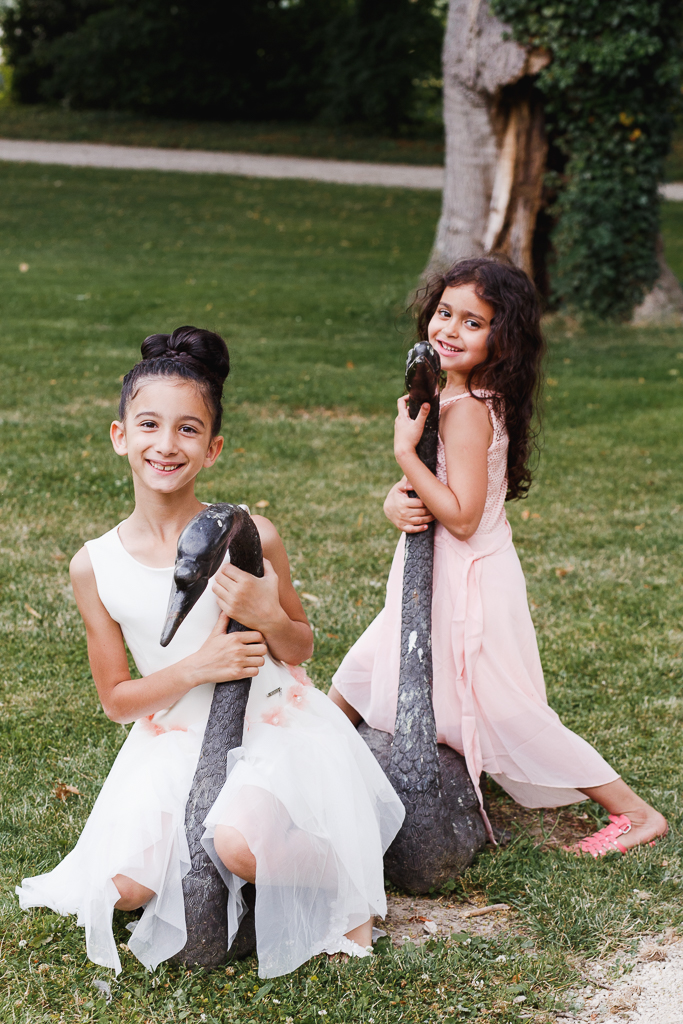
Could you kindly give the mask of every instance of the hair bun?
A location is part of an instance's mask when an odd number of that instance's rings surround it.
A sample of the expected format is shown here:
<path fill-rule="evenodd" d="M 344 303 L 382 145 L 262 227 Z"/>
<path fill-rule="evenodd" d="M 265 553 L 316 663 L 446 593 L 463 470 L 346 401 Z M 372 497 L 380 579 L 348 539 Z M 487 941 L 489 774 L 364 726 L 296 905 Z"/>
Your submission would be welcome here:
<path fill-rule="evenodd" d="M 191 326 L 183 326 L 174 330 L 172 334 L 156 334 L 146 338 L 141 347 L 143 361 L 161 359 L 172 359 L 192 365 L 196 371 L 203 375 L 216 378 L 222 383 L 229 374 L 230 366 L 228 350 L 224 340 L 216 333 Z"/>

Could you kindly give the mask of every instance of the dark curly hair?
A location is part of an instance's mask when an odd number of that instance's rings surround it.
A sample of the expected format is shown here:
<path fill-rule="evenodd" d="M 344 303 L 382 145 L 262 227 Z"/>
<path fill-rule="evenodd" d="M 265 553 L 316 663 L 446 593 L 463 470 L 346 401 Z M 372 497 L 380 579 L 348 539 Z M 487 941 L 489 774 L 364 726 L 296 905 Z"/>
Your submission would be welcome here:
<path fill-rule="evenodd" d="M 119 419 L 124 420 L 128 404 L 135 396 L 144 382 L 153 377 L 176 377 L 193 382 L 200 390 L 212 415 L 212 436 L 218 436 L 222 420 L 222 395 L 224 382 L 229 373 L 230 365 L 228 350 L 224 340 L 216 333 L 191 326 L 177 327 L 171 334 L 157 334 L 146 337 L 141 346 L 142 359 L 124 376 L 119 405 Z"/>
<path fill-rule="evenodd" d="M 539 426 L 537 408 L 546 346 L 540 327 L 541 308 L 535 286 L 526 274 L 502 255 L 462 259 L 447 271 L 430 279 L 418 293 L 413 305 L 416 314 L 418 339 L 428 339 L 428 327 L 446 288 L 469 284 L 474 285 L 477 295 L 494 309 L 494 313 L 488 338 L 486 359 L 470 371 L 466 384 L 471 395 L 474 387 L 491 392 L 495 411 L 505 425 L 509 439 L 506 501 L 526 496 L 532 481 L 530 459 L 538 447 Z"/>

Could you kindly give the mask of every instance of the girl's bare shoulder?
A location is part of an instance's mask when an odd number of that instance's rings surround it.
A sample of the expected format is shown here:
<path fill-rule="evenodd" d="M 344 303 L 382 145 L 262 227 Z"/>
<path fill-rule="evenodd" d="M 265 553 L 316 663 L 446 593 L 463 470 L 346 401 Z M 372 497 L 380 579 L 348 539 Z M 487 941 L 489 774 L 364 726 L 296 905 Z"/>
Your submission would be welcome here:
<path fill-rule="evenodd" d="M 258 515 L 253 515 L 252 519 L 258 530 L 265 556 L 272 561 L 271 553 L 282 551 L 284 553 L 284 545 L 276 528 L 272 522 L 264 516 Z"/>
<path fill-rule="evenodd" d="M 74 586 L 86 586 L 91 582 L 95 585 L 95 576 L 89 554 L 87 549 L 84 545 L 76 553 L 71 560 L 69 568 L 71 580 Z"/>
<path fill-rule="evenodd" d="M 467 395 L 457 401 L 450 404 L 442 411 L 440 418 L 440 432 L 445 442 L 447 438 L 457 435 L 461 436 L 465 433 L 471 436 L 485 436 L 489 438 L 489 442 L 493 435 L 493 428 L 487 403 L 471 395 Z"/>
<path fill-rule="evenodd" d="M 72 558 L 70 564 L 70 575 L 74 596 L 81 615 L 88 629 L 114 626 L 120 636 L 120 628 L 111 618 L 101 601 L 93 568 L 87 548 L 83 546 Z"/>

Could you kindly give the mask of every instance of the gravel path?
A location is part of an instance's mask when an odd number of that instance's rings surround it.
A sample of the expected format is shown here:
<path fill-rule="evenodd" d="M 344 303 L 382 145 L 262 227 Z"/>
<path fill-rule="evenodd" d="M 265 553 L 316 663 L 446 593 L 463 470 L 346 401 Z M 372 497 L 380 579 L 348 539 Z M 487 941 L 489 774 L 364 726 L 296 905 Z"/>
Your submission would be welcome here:
<path fill-rule="evenodd" d="M 641 945 L 637 962 L 631 973 L 625 975 L 617 982 L 607 982 L 604 970 L 594 968 L 584 975 L 587 981 L 592 974 L 604 987 L 592 985 L 572 994 L 580 1009 L 572 1013 L 557 1014 L 555 1018 L 556 1024 L 620 1024 L 627 1020 L 631 1024 L 683 1024 L 683 940 L 671 929 L 657 940 L 645 939 Z"/>
<path fill-rule="evenodd" d="M 443 185 L 443 168 L 394 164 L 381 164 L 234 153 L 73 143 L 4 140 L 0 138 L 0 161 L 25 162 L 59 165 L 240 175 L 261 178 L 297 178 L 345 184 L 390 186 L 420 189 L 440 190 Z"/>
<path fill-rule="evenodd" d="M 239 175 L 252 177 L 281 179 L 288 178 L 324 181 L 341 184 L 370 185 L 436 190 L 443 189 L 444 172 L 442 167 L 371 163 L 236 153 L 95 144 L 10 140 L 0 139 L 0 161 L 23 162 L 58 165 Z M 683 201 L 683 183 L 672 183 L 660 186 L 661 193 L 666 199 Z"/>

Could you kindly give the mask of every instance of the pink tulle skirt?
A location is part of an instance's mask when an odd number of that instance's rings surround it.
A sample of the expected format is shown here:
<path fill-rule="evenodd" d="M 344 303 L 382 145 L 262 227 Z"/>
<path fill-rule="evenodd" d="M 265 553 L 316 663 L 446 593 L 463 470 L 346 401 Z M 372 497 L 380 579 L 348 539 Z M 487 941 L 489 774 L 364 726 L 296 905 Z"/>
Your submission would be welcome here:
<path fill-rule="evenodd" d="M 435 530 L 432 647 L 434 679 L 433 697 L 438 739 L 464 755 L 475 787 L 484 770 L 524 807 L 556 807 L 586 799 L 579 790 L 610 783 L 619 777 L 590 744 L 563 725 L 556 713 L 548 706 L 535 632 L 528 607 L 525 581 L 508 522 L 490 534 L 476 534 L 466 543 L 455 538 L 439 523 Z M 399 541 L 388 580 L 386 605 L 347 654 L 333 680 L 337 689 L 370 726 L 393 734 L 396 713 L 400 648 L 401 604 L 405 535 Z"/>

